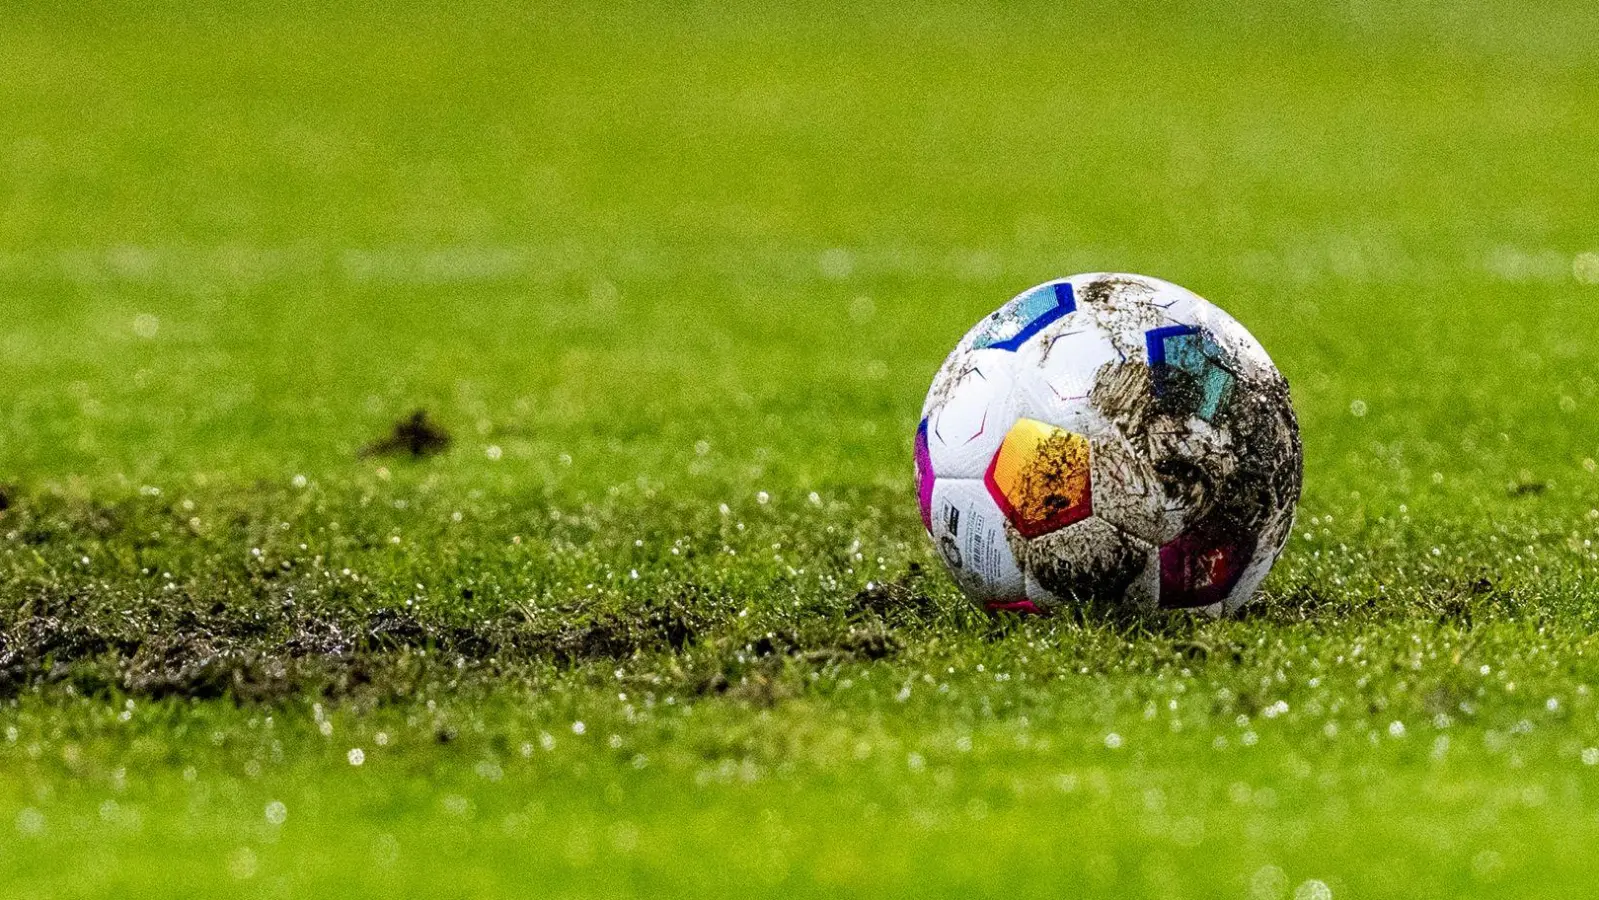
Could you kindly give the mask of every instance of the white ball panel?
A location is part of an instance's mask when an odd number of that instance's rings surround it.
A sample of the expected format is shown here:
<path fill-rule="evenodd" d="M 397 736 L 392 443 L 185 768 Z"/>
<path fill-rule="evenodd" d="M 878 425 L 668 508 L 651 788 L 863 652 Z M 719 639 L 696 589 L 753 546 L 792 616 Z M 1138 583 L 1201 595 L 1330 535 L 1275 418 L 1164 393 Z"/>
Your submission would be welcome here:
<path fill-rule="evenodd" d="M 1027 415 L 1079 434 L 1088 435 L 1104 427 L 1105 423 L 1089 401 L 1096 377 L 1103 366 L 1120 358 L 1116 349 L 1101 331 L 1089 321 L 1056 334 L 1040 334 L 1017 351 L 1015 372 L 1017 387 L 1024 398 Z"/>
<path fill-rule="evenodd" d="M 1135 448 L 1114 429 L 1106 429 L 1091 440 L 1091 484 L 1094 516 L 1157 547 L 1176 537 L 1183 527 L 1180 512 L 1168 509 L 1168 502 L 1146 455 Z"/>
<path fill-rule="evenodd" d="M 1160 594 L 1160 563 L 1158 550 L 1152 547 L 1146 552 L 1144 569 L 1129 586 L 1126 593 L 1126 600 L 1130 607 L 1149 612 L 1158 609 Z"/>
<path fill-rule="evenodd" d="M 928 447 L 934 473 L 941 478 L 981 478 L 1008 430 L 1019 415 L 1021 402 L 1013 374 L 1013 353 L 989 350 L 970 353 L 964 363 L 941 388 L 942 397 L 930 405 L 928 417 Z"/>
<path fill-rule="evenodd" d="M 1187 321 L 1198 308 L 1211 306 L 1209 302 L 1186 288 L 1158 278 L 1130 273 L 1108 272 L 1082 274 L 1071 277 L 1075 290 L 1081 293 L 1096 282 L 1114 282 L 1129 286 L 1136 286 L 1137 293 L 1164 316 L 1173 321 Z"/>
<path fill-rule="evenodd" d="M 1102 332 L 1121 358 L 1127 361 L 1148 362 L 1146 334 L 1151 330 L 1177 323 L 1191 304 L 1188 292 L 1176 289 L 1180 294 L 1169 293 L 1165 287 L 1175 287 L 1148 277 L 1119 273 L 1093 273 L 1072 277 L 1080 317 L 1090 321 Z"/>
<path fill-rule="evenodd" d="M 932 509 L 932 538 L 951 573 L 963 589 L 981 601 L 1009 601 L 1025 598 L 1025 592 L 1022 571 L 1007 540 L 1004 517 L 980 479 L 939 479 L 934 483 Z"/>
<path fill-rule="evenodd" d="M 1025 575 L 1025 582 L 1024 586 L 1026 598 L 1031 601 L 1042 610 L 1050 610 L 1060 605 L 1062 601 L 1059 597 L 1043 587 L 1034 576 L 1029 573 Z"/>
<path fill-rule="evenodd" d="M 923 405 L 920 418 L 925 419 L 946 400 L 947 391 L 944 387 L 965 364 L 968 353 L 964 340 L 946 358 L 935 375 Z"/>
<path fill-rule="evenodd" d="M 1248 566 L 1233 589 L 1224 600 L 1225 614 L 1231 614 L 1240 609 L 1252 599 L 1280 556 L 1286 546 L 1291 527 L 1291 522 L 1282 523 L 1281 539 L 1272 544 L 1262 546 L 1257 549 Z M 1291 521 L 1292 510 L 1283 514 Z"/>
<path fill-rule="evenodd" d="M 1159 601 L 1159 568 L 1154 546 L 1095 517 L 1091 517 L 1045 535 L 1026 541 L 1025 569 L 1043 590 L 1060 597 L 1062 602 L 1085 602 L 1092 599 L 1107 600 L 1152 610 Z"/>
<path fill-rule="evenodd" d="M 1082 306 L 1086 313 L 1106 334 L 1111 343 L 1130 361 L 1149 363 L 1148 334 L 1155 329 L 1177 326 L 1198 326 L 1211 333 L 1217 342 L 1236 356 L 1243 366 L 1271 368 L 1272 364 L 1262 347 L 1246 329 L 1221 309 L 1184 288 L 1156 278 L 1122 273 L 1096 273 L 1073 278 L 1083 280 L 1082 287 L 1073 289 L 1086 298 Z"/>

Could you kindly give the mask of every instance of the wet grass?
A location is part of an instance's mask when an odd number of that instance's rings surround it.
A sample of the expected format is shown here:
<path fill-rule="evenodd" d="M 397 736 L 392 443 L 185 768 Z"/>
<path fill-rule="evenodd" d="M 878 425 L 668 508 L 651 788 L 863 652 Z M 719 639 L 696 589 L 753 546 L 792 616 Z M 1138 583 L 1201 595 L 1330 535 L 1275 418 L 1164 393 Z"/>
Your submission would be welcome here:
<path fill-rule="evenodd" d="M 1284 898 L 1581 895 L 1599 820 L 1599 618 L 1593 600 L 1599 267 L 1595 22 L 1583 4 L 1361 9 L 1302 4 L 1154 5 L 1135 10 L 851 6 L 820 15 L 778 6 L 510 10 L 490 4 L 150 9 L 109 4 L 19 11 L 0 25 L 0 893 L 24 897 L 203 895 L 1030 895 Z M 1290 379 L 1304 432 L 1307 488 L 1295 537 L 1259 602 L 1236 620 L 988 619 L 956 594 L 921 532 L 910 481 L 910 435 L 931 372 L 968 325 L 1021 288 L 1071 271 L 1135 270 L 1181 282 L 1223 304 L 1259 336 Z"/>

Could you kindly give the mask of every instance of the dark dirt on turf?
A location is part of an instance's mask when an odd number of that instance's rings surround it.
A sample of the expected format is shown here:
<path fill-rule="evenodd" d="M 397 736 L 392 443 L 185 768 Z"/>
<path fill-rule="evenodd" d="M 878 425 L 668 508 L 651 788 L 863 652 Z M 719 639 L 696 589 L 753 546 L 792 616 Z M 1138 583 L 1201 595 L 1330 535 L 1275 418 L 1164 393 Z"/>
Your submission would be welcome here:
<path fill-rule="evenodd" d="M 780 699 L 801 673 L 850 660 L 877 660 L 898 654 L 904 646 L 899 629 L 923 627 L 940 614 L 934 602 L 916 589 L 920 570 L 860 592 L 840 615 L 815 616 L 781 631 L 753 633 L 732 602 L 691 588 L 622 610 L 552 609 L 535 616 L 519 608 L 483 617 L 431 616 L 389 606 L 366 611 L 269 599 L 278 589 L 232 604 L 165 597 L 135 603 L 111 613 L 71 594 L 43 593 L 0 615 L 0 699 L 32 690 L 64 690 L 85 696 L 122 695 L 149 698 L 230 698 L 241 703 L 269 703 L 303 695 L 383 701 L 404 699 L 435 686 L 467 678 L 516 679 L 549 669 L 571 669 L 601 661 L 608 667 L 646 656 L 667 657 L 689 693 L 734 694 L 762 704 Z"/>
<path fill-rule="evenodd" d="M 427 410 L 418 410 L 394 423 L 388 434 L 364 446 L 359 453 L 362 457 L 385 456 L 407 456 L 414 459 L 420 459 L 441 454 L 448 450 L 453 441 L 451 434 L 431 419 Z"/>

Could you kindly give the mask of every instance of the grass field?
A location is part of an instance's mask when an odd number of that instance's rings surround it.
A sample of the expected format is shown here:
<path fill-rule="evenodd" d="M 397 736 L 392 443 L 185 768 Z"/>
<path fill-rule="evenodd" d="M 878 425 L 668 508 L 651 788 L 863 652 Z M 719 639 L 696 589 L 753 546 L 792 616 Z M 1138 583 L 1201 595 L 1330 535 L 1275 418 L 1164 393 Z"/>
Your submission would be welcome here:
<path fill-rule="evenodd" d="M 1599 223 L 1599 15 L 1590 4 L 1141 4 L 1116 10 L 1023 4 L 734 4 L 15 5 L 0 25 L 0 896 L 979 896 L 1335 898 L 1583 896 L 1599 835 L 1599 620 L 1593 581 L 1599 525 Z M 914 420 L 934 368 L 970 324 L 1021 288 L 1058 275 L 1109 268 L 1180 282 L 1228 308 L 1260 337 L 1291 381 L 1306 443 L 1306 491 L 1294 539 L 1250 615 L 1231 621 L 988 620 L 958 596 L 921 531 L 910 473 Z M 382 441 L 416 409 L 450 444 L 416 460 Z"/>

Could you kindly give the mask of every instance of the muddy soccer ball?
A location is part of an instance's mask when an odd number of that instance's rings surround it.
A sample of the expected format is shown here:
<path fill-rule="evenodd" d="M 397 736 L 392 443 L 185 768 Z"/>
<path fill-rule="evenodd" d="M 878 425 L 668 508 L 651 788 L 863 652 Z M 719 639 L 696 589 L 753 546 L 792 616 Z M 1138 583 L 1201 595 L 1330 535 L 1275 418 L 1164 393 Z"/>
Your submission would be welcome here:
<path fill-rule="evenodd" d="M 1040 612 L 1073 607 L 1101 611 L 1199 608 L 1217 615 L 1235 610 L 1249 600 L 1287 541 L 1302 482 L 1301 446 L 1287 384 L 1254 336 L 1226 313 L 1182 287 L 1144 276 L 1098 273 L 1048 282 L 1018 295 L 967 333 L 939 370 L 926 400 L 915 440 L 916 473 L 923 522 L 954 578 L 969 595 L 990 609 Z"/>

